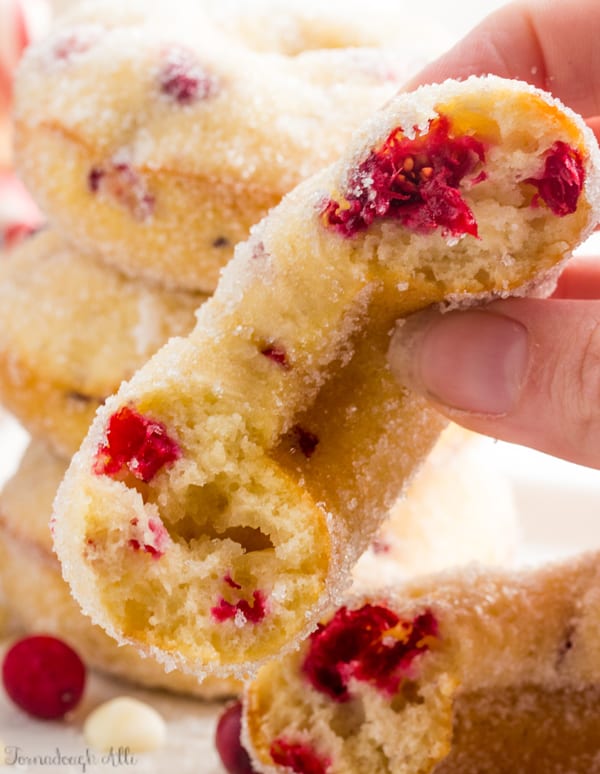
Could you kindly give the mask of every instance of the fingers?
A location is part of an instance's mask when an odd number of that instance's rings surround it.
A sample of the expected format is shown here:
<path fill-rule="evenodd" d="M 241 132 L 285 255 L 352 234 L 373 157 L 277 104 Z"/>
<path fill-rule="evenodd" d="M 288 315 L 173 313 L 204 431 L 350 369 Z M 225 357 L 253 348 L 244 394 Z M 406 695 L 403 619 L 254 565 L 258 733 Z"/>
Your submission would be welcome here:
<path fill-rule="evenodd" d="M 562 299 L 576 299 L 585 300 L 600 299 L 600 258 L 587 256 L 571 259 L 558 280 L 557 285 L 552 297 Z"/>
<path fill-rule="evenodd" d="M 450 418 L 476 431 L 512 442 L 520 443 L 581 464 L 600 469 L 600 301 L 512 299 L 494 303 L 484 309 L 444 314 L 430 311 L 415 315 L 399 328 L 392 340 L 389 357 L 392 370 L 398 380 L 426 395 Z"/>
<path fill-rule="evenodd" d="M 410 89 L 424 83 L 441 81 L 449 77 L 462 78 L 472 74 L 481 75 L 491 73 L 510 78 L 519 78 L 551 92 L 572 108 L 585 116 L 600 116 L 600 58 L 597 45 L 597 31 L 600 26 L 600 4 L 595 0 L 523 0 L 506 6 L 489 16 L 451 50 L 426 68 L 407 85 Z"/>

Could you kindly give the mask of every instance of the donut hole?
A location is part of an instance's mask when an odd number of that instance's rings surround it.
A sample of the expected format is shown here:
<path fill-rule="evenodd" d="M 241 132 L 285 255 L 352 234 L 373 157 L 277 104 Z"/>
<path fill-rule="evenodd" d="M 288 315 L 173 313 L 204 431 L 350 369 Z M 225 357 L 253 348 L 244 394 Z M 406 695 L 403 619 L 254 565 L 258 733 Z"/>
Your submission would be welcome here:
<path fill-rule="evenodd" d="M 270 535 L 261 529 L 256 522 L 256 513 L 240 505 L 248 495 L 248 487 L 241 486 L 239 482 L 226 480 L 225 476 L 219 476 L 216 480 L 203 485 L 189 485 L 182 498 L 183 508 L 176 509 L 176 517 L 165 523 L 171 537 L 174 541 L 182 541 L 188 545 L 206 538 L 211 540 L 232 541 L 241 547 L 243 554 L 274 549 L 274 542 Z"/>
<path fill-rule="evenodd" d="M 423 704 L 425 700 L 420 692 L 418 683 L 411 680 L 405 680 L 401 685 L 398 692 L 394 695 L 390 703 L 390 709 L 394 712 L 399 714 L 405 711 L 408 705 L 413 704 Z"/>
<path fill-rule="evenodd" d="M 366 718 L 366 714 L 364 704 L 360 698 L 356 697 L 351 701 L 342 705 L 336 706 L 332 715 L 330 722 L 330 727 L 335 734 L 345 739 L 353 738 L 358 733 Z"/>
<path fill-rule="evenodd" d="M 173 467 L 174 474 L 168 478 L 161 473 L 148 485 L 145 500 L 135 488 L 126 488 L 122 512 L 110 534 L 104 534 L 100 518 L 89 525 L 86 536 L 95 542 L 88 561 L 103 579 L 100 595 L 127 641 L 160 650 L 161 660 L 169 666 L 179 665 L 200 672 L 209 664 L 230 673 L 239 663 L 262 656 L 268 643 L 281 647 L 307 629 L 306 618 L 298 612 L 315 603 L 323 593 L 330 568 L 329 538 L 324 515 L 279 467 L 258 452 L 240 461 L 238 448 L 224 441 L 230 460 L 227 473 L 215 473 L 209 464 L 219 453 L 203 444 L 206 455 L 202 469 L 185 454 Z M 122 482 L 106 476 L 93 479 L 107 488 L 127 486 Z"/>

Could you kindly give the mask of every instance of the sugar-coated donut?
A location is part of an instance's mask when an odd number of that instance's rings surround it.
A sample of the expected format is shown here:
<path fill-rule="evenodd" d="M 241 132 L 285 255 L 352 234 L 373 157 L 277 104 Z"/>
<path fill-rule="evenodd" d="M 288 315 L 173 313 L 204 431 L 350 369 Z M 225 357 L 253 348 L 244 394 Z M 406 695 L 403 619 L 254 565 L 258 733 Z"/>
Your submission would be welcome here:
<path fill-rule="evenodd" d="M 55 508 L 55 545 L 66 579 L 85 612 L 113 636 L 174 665 L 204 673 L 246 672 L 309 633 L 346 584 L 349 572 L 399 492 L 431 448 L 444 422 L 422 399 L 397 386 L 387 368 L 386 351 L 395 320 L 433 303 L 462 304 L 531 291 L 549 278 L 597 220 L 599 147 L 583 121 L 548 95 L 525 84 L 489 77 L 426 87 L 391 100 L 358 135 L 340 161 L 297 187 L 259 224 L 224 271 L 215 295 L 200 308 L 196 329 L 186 339 L 173 339 L 101 408 L 58 493 Z"/>
<path fill-rule="evenodd" d="M 595 710 L 600 692 L 600 645 L 598 634 L 600 608 L 598 554 L 592 554 L 540 569 L 511 573 L 473 567 L 411 581 L 405 586 L 353 599 L 333 613 L 301 647 L 299 651 L 264 666 L 246 692 L 245 746 L 256 758 L 256 771 L 272 774 L 295 771 L 299 774 L 412 774 L 474 772 L 480 774 L 596 772 L 600 745 L 600 722 Z"/>
<path fill-rule="evenodd" d="M 171 3 L 162 3 L 144 22 L 126 14 L 121 27 L 109 13 L 107 22 L 63 24 L 47 39 L 31 47 L 23 58 L 15 83 L 15 144 L 18 169 L 50 221 L 81 250 L 99 255 L 129 274 L 144 275 L 172 287 L 212 291 L 221 267 L 231 257 L 235 243 L 247 237 L 250 228 L 297 183 L 335 159 L 355 128 L 393 94 L 409 71 L 405 55 L 370 49 L 311 50 L 294 57 L 275 52 L 255 52 L 223 34 L 199 5 L 191 15 L 178 16 Z"/>
<path fill-rule="evenodd" d="M 242 47 L 259 52 L 275 52 L 294 57 L 308 50 L 376 47 L 401 48 L 404 60 L 412 67 L 417 67 L 449 44 L 449 35 L 429 16 L 420 18 L 418 10 L 389 5 L 388 0 L 372 0 L 366 15 L 363 0 L 331 0 L 326 4 L 316 0 L 201 0 L 130 0 L 126 3 L 116 0 L 79 0 L 73 8 L 61 15 L 56 24 L 64 27 L 84 23 L 101 24 L 108 27 L 144 26 L 177 16 L 191 26 L 196 25 L 208 17 L 211 24 Z M 407 28 L 418 29 L 420 25 L 427 24 L 427 35 L 406 36 Z"/>
<path fill-rule="evenodd" d="M 85 256 L 70 246 L 54 231 L 46 230 L 35 235 L 5 255 L 0 262 L 0 399 L 34 435 L 46 438 L 61 455 L 69 456 L 78 448 L 88 429 L 97 407 L 172 336 L 188 334 L 195 324 L 194 311 L 206 298 L 204 294 L 168 291 L 158 286 L 129 278 L 103 263 Z"/>
<path fill-rule="evenodd" d="M 67 464 L 51 452 L 45 444 L 38 441 L 29 446 L 16 473 L 6 484 L 0 495 L 0 584 L 5 600 L 5 612 L 13 626 L 25 631 L 50 633 L 65 639 L 78 651 L 89 666 L 146 687 L 160 688 L 205 699 L 213 699 L 239 693 L 240 685 L 236 680 L 210 677 L 202 681 L 176 670 L 167 673 L 163 667 L 151 658 L 144 658 L 131 646 L 119 647 L 106 633 L 83 616 L 62 577 L 59 564 L 53 552 L 49 521 L 53 499 Z"/>

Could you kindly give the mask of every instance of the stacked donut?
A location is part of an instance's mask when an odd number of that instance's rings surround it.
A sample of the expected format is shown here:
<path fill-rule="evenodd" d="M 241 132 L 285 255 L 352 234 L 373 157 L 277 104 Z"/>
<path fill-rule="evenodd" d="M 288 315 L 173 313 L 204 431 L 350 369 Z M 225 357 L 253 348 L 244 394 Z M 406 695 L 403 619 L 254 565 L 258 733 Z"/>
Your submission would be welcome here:
<path fill-rule="evenodd" d="M 182 4 L 183 29 L 173 23 L 173 8 L 156 3 L 150 16 L 147 3 L 84 3 L 46 40 L 28 52 L 17 82 L 16 144 L 22 173 L 52 225 L 4 255 L 0 267 L 0 397 L 34 436 L 17 472 L 0 497 L 0 580 L 22 626 L 54 632 L 74 643 L 90 664 L 141 683 L 211 697 L 237 689 L 234 679 L 196 678 L 176 670 L 168 672 L 130 646 L 120 647 L 78 611 L 52 552 L 48 523 L 55 492 L 98 407 L 170 337 L 187 335 L 194 325 L 196 312 L 214 288 L 219 269 L 231 255 L 233 245 L 292 186 L 330 160 L 358 124 L 394 91 L 409 69 L 406 57 L 366 48 L 342 49 L 343 44 L 374 43 L 390 34 L 390 24 L 365 28 L 359 15 L 337 24 L 331 12 L 317 18 L 311 4 L 273 8 L 258 28 L 244 5 Z M 514 517 L 503 480 L 484 471 L 470 450 L 472 443 L 451 433 L 415 484 L 415 494 L 396 506 L 386 531 L 360 565 L 361 578 L 370 576 L 373 556 L 385 561 L 391 573 L 430 570 L 464 559 L 508 560 L 515 545 Z M 482 498 L 481 476 L 497 494 L 498 511 L 481 520 L 474 518 Z M 430 492 L 447 488 L 450 477 L 460 493 L 447 507 Z M 420 525 L 415 530 L 409 509 L 421 509 Z M 148 553 L 141 528 L 137 543 Z M 452 458 L 452 475 L 444 461 Z"/>

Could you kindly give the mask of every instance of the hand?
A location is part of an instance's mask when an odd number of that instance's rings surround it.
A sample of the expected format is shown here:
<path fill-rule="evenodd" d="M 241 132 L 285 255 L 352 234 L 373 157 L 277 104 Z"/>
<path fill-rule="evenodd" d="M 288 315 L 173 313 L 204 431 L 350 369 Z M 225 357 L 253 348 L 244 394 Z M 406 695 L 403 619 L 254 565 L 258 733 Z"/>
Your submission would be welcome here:
<path fill-rule="evenodd" d="M 394 335 L 390 349 L 390 365 L 399 380 L 425 393 L 449 418 L 476 431 L 509 441 L 523 444 L 584 465 L 600 468 L 600 261 L 574 259 L 559 280 L 555 295 L 549 299 L 512 299 L 499 301 L 481 309 L 443 314 L 430 310 L 411 317 Z M 489 73 L 525 80 L 547 90 L 587 118 L 597 136 L 600 131 L 600 56 L 596 38 L 600 23 L 599 0 L 532 0 L 510 4 L 488 17 L 461 42 L 414 78 L 407 88 L 447 78 Z"/>

